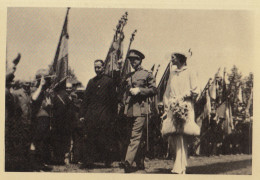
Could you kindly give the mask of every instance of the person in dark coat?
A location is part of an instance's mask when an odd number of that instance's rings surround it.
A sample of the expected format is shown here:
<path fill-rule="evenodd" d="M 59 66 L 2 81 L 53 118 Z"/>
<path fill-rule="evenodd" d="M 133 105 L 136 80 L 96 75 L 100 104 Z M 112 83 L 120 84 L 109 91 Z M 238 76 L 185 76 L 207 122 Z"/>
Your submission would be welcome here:
<path fill-rule="evenodd" d="M 16 108 L 16 116 L 15 121 L 14 121 L 10 124 L 9 128 L 11 131 L 12 138 L 12 142 L 15 143 L 14 149 L 15 153 L 14 152 L 13 157 L 16 157 L 17 162 L 13 164 L 16 165 L 16 170 L 19 171 L 28 171 L 32 170 L 31 164 L 30 159 L 31 161 L 30 154 L 30 147 L 32 138 L 31 127 L 31 100 L 30 93 L 26 88 L 28 87 L 22 87 L 19 89 L 15 90 L 14 89 L 12 93 L 16 100 L 15 104 Z"/>
<path fill-rule="evenodd" d="M 36 87 L 37 87 L 36 91 L 32 93 L 32 115 L 33 137 L 33 144 L 35 147 L 35 155 L 36 155 L 35 159 L 37 163 L 35 166 L 39 166 L 40 169 L 49 170 L 49 167 L 45 164 L 49 164 L 51 159 L 50 146 L 50 118 L 51 102 L 51 98 L 50 93 L 46 89 L 50 87 L 51 83 L 51 82 L 49 78 L 47 78 L 48 73 L 48 69 L 41 69 L 37 71 L 36 75 L 37 83 Z"/>
<path fill-rule="evenodd" d="M 82 122 L 80 122 L 79 117 L 79 113 L 80 107 L 82 100 L 77 94 L 76 91 L 76 86 L 69 83 L 67 83 L 67 91 L 72 102 L 71 112 L 72 128 L 71 126 L 72 132 L 71 131 L 72 140 L 72 148 L 70 154 L 70 156 L 71 162 L 76 164 L 81 163 L 83 155 L 83 131 Z"/>
<path fill-rule="evenodd" d="M 17 129 L 21 129 L 17 126 L 21 121 L 20 119 L 22 115 L 22 110 L 20 105 L 19 104 L 19 100 L 18 96 L 14 94 L 11 90 L 12 83 L 15 77 L 16 65 L 19 63 L 20 58 L 19 54 L 17 58 L 18 62 L 18 63 L 14 63 L 15 59 L 12 64 L 7 64 L 6 75 L 5 99 L 5 170 L 8 171 L 14 171 L 21 170 L 16 166 L 22 165 L 18 162 L 19 154 L 21 153 L 17 152 L 16 148 L 19 143 L 19 138 L 17 135 Z"/>
<path fill-rule="evenodd" d="M 66 81 L 62 82 L 54 89 L 52 101 L 53 106 L 52 107 L 52 113 L 53 115 L 51 123 L 51 139 L 53 150 L 53 164 L 62 165 L 66 164 L 65 163 L 65 157 L 67 161 L 69 157 L 71 137 L 72 126 L 72 122 L 73 120 L 71 116 L 71 112 L 72 102 L 69 97 L 69 95 L 66 91 Z M 65 156 L 66 153 L 66 158 Z"/>
<path fill-rule="evenodd" d="M 104 74 L 104 62 L 101 60 L 95 60 L 94 65 L 95 71 L 97 75 L 93 78 L 89 80 L 86 88 L 85 95 L 80 111 L 80 120 L 84 122 L 84 129 L 86 139 L 85 139 L 83 163 L 84 163 L 83 167 L 93 167 L 93 163 L 98 157 L 105 161 L 105 165 L 108 166 L 111 164 L 111 151 L 114 143 L 113 136 L 113 125 L 116 112 L 117 103 L 116 96 L 116 90 L 115 85 L 113 79 L 105 75 Z"/>

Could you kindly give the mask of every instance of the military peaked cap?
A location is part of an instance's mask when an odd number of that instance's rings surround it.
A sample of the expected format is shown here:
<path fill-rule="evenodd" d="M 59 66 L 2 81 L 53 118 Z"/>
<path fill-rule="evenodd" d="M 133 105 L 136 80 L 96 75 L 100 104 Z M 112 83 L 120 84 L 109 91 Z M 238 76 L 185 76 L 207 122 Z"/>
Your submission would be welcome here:
<path fill-rule="evenodd" d="M 129 52 L 128 58 L 139 58 L 141 60 L 145 58 L 144 54 L 137 50 L 133 49 L 132 48 Z"/>

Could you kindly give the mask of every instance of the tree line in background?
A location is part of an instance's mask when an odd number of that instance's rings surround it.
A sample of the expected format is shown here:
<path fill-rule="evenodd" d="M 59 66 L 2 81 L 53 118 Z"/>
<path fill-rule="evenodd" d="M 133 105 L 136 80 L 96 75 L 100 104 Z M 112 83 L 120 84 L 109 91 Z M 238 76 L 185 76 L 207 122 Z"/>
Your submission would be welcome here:
<path fill-rule="evenodd" d="M 227 87 L 229 95 L 231 105 L 232 109 L 232 113 L 235 118 L 240 118 L 244 119 L 244 118 L 253 116 L 253 81 L 254 77 L 252 72 L 251 72 L 246 76 L 243 77 L 242 74 L 236 66 L 234 65 L 232 68 L 230 73 L 228 73 L 228 77 L 229 83 Z"/>

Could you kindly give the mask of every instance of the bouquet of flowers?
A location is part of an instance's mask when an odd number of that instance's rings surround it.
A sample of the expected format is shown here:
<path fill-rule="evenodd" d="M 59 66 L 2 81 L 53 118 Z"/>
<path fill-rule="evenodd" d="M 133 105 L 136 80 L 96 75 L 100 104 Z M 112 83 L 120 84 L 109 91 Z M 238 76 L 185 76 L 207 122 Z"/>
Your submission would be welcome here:
<path fill-rule="evenodd" d="M 178 101 L 174 102 L 170 105 L 170 109 L 172 112 L 173 116 L 175 120 L 174 122 L 173 122 L 176 128 L 176 133 L 182 133 L 183 131 L 184 124 L 188 118 L 188 112 L 189 114 L 188 107 L 188 106 L 186 102 L 181 100 L 182 101 Z"/>

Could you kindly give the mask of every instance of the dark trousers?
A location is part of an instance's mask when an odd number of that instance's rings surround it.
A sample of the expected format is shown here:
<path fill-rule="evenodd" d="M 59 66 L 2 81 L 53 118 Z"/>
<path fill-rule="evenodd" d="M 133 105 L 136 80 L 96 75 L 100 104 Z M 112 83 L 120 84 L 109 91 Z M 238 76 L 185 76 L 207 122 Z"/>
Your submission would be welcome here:
<path fill-rule="evenodd" d="M 53 158 L 54 162 L 63 164 L 65 159 L 65 154 L 68 153 L 69 153 L 70 149 L 71 135 L 69 130 L 66 131 L 66 129 L 64 130 L 63 128 L 62 130 L 58 129 L 52 129 L 51 138 L 52 145 L 53 149 Z"/>
<path fill-rule="evenodd" d="M 33 141 L 35 146 L 35 150 L 36 160 L 40 163 L 48 163 L 50 160 L 51 155 L 50 152 L 50 118 L 48 117 L 37 117 L 36 120 L 34 130 L 34 137 Z"/>
<path fill-rule="evenodd" d="M 13 125 L 7 126 L 6 132 L 5 142 L 6 140 L 5 147 L 5 170 L 8 171 L 26 171 L 30 170 L 30 154 L 31 132 L 30 125 L 26 124 L 23 124 L 20 120 L 15 123 L 11 124 Z"/>
<path fill-rule="evenodd" d="M 83 152 L 84 154 L 83 149 L 84 147 L 83 146 L 84 142 L 83 135 L 82 131 L 84 131 L 80 128 L 75 128 L 72 133 L 73 148 L 72 151 L 72 158 L 71 158 L 73 163 L 77 163 L 82 161 L 83 159 Z"/>
<path fill-rule="evenodd" d="M 87 133 L 84 138 L 84 139 L 83 160 L 85 164 L 90 164 L 96 161 L 100 161 L 111 162 L 112 154 L 112 149 L 114 141 L 112 136 L 111 127 L 102 127 L 98 128 L 98 127 L 87 131 Z"/>
<path fill-rule="evenodd" d="M 143 163 L 145 156 L 145 148 L 146 150 L 145 141 L 146 137 L 144 131 L 144 130 L 146 126 L 146 118 L 144 117 L 135 117 L 129 119 L 131 123 L 131 134 L 130 141 L 128 146 L 126 155 L 125 160 L 129 162 L 129 163 L 131 166 L 134 160 L 136 163 L 137 164 Z"/>

